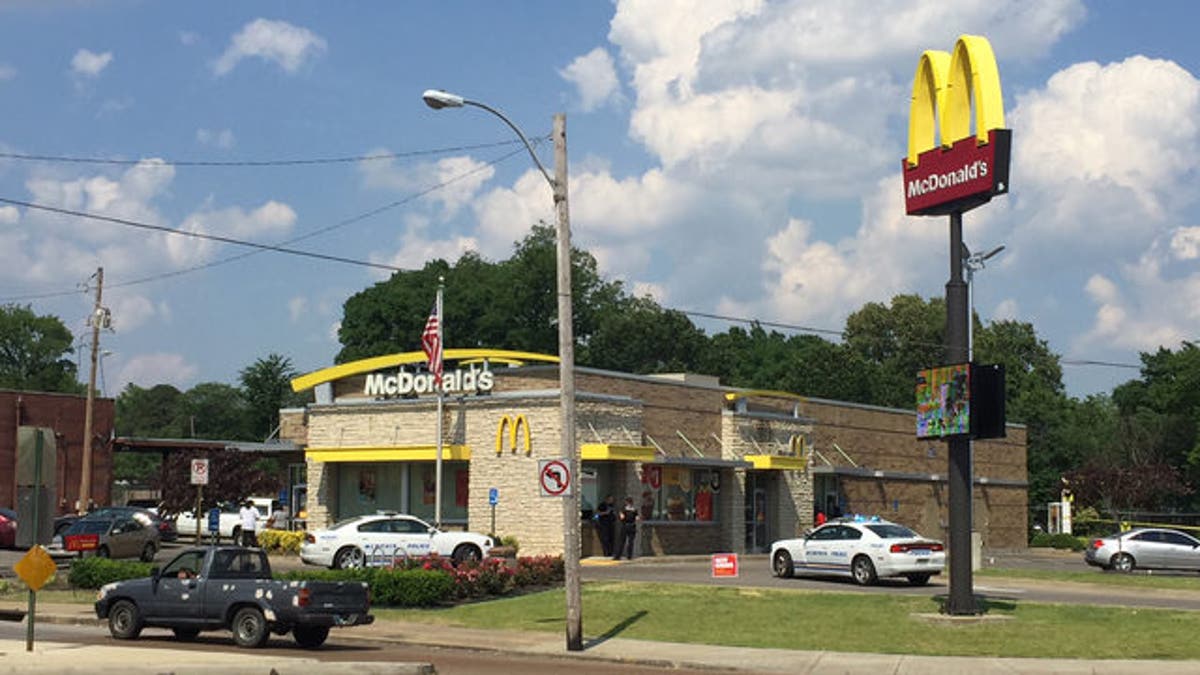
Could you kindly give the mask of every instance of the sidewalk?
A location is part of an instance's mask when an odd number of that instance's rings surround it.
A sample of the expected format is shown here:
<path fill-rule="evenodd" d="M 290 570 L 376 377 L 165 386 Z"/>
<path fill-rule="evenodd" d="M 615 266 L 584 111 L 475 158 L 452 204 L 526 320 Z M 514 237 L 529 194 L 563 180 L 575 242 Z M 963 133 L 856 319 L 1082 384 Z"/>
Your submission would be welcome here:
<path fill-rule="evenodd" d="M 538 656 L 675 668 L 727 670 L 760 673 L 886 673 L 920 675 L 1066 674 L 1114 675 L 1132 673 L 1153 673 L 1157 675 L 1190 675 L 1200 671 L 1197 661 L 1136 661 L 920 656 L 748 648 L 658 642 L 621 638 L 587 641 L 582 652 L 566 652 L 563 634 L 462 628 L 393 621 L 377 621 L 372 625 L 333 631 L 330 642 L 337 642 L 339 637 L 391 643 Z M 315 662 L 298 649 L 295 657 L 261 656 L 252 652 L 197 652 L 154 649 L 156 665 L 136 662 L 129 649 L 137 642 L 108 646 L 82 646 L 63 643 L 35 643 L 35 652 L 26 654 L 23 641 L 0 640 L 0 674 L 34 672 L 90 673 L 120 671 L 124 673 L 160 673 L 169 662 L 174 672 L 201 673 L 299 673 L 334 672 L 375 673 L 434 673 L 429 664 L 347 663 Z M 38 624 L 104 625 L 96 619 L 90 605 L 38 603 Z M 0 610 L 18 609 L 13 602 L 4 602 Z"/>

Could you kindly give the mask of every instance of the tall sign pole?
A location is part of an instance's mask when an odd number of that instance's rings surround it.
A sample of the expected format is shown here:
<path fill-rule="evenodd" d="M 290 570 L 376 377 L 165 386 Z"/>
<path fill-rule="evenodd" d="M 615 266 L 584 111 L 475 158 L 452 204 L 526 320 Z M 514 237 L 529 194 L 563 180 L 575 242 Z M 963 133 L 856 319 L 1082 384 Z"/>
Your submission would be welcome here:
<path fill-rule="evenodd" d="M 436 421 L 436 450 L 435 473 L 435 512 L 434 523 L 439 529 L 443 527 L 442 516 L 443 447 L 444 442 L 443 435 L 444 389 L 440 380 L 440 365 L 435 376 L 435 384 L 437 392 Z M 444 350 L 443 292 L 444 288 L 444 277 L 439 276 L 439 284 L 437 290 L 435 306 L 435 312 L 437 316 L 437 342 L 439 350 Z M 438 360 L 442 359 L 439 354 Z"/>
<path fill-rule="evenodd" d="M 963 35 L 956 41 L 953 54 L 928 50 L 921 55 L 914 78 L 909 122 L 908 153 L 902 163 L 907 215 L 949 215 L 950 279 L 946 285 L 946 359 L 949 364 L 969 363 L 969 290 L 963 278 L 963 213 L 990 201 L 993 196 L 1007 193 L 1012 131 L 1004 127 L 1003 104 L 998 71 L 990 43 L 982 36 Z M 973 480 L 971 436 L 969 432 L 946 435 L 948 445 L 950 592 L 944 611 L 952 615 L 968 615 L 981 613 L 973 593 L 972 562 Z"/>

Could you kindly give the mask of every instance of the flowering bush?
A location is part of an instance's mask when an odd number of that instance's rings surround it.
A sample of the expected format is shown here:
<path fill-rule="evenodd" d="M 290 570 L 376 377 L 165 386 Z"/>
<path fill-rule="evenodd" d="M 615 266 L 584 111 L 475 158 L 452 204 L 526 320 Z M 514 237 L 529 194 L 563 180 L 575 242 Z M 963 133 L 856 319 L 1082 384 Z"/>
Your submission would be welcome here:
<path fill-rule="evenodd" d="M 302 531 L 291 531 L 272 529 L 267 529 L 257 533 L 257 543 L 264 551 L 292 554 L 298 554 L 306 534 Z"/>
<path fill-rule="evenodd" d="M 522 557 L 518 558 L 515 574 L 515 583 L 517 587 L 553 585 L 562 582 L 565 577 L 564 563 L 561 556 L 544 556 Z"/>

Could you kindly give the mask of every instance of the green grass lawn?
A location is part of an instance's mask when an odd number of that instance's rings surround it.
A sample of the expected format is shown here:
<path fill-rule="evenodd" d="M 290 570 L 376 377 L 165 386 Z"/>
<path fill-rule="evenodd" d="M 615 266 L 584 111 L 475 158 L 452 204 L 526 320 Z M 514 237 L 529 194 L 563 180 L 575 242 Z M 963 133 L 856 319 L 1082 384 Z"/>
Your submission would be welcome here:
<path fill-rule="evenodd" d="M 992 602 L 987 614 L 1012 618 L 1000 621 L 954 625 L 918 616 L 939 613 L 936 599 L 898 596 L 622 582 L 594 582 L 583 586 L 584 634 L 589 638 L 611 637 L 734 646 L 937 655 L 1088 658 L 1093 659 L 1200 659 L 1200 644 L 1194 639 L 1200 629 L 1200 612 L 1053 605 L 1023 602 Z M 444 609 L 426 610 L 374 609 L 380 618 L 494 629 L 564 632 L 564 593 L 560 590 Z"/>
<path fill-rule="evenodd" d="M 1140 571 L 1128 574 L 1108 572 L 1097 569 L 1074 571 L 1058 571 L 1026 569 L 986 568 L 974 572 L 974 576 L 996 578 L 1018 578 L 1076 583 L 1081 583 L 1128 588 L 1152 588 L 1200 591 L 1200 575 L 1192 574 L 1160 574 Z"/>

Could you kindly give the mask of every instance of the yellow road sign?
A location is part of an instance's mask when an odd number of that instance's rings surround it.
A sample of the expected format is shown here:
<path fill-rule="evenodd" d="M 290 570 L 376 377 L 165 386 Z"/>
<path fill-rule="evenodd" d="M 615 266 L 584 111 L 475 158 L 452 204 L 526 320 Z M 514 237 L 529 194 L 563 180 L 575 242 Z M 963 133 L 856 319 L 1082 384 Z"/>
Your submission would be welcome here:
<path fill-rule="evenodd" d="M 43 547 L 35 544 L 13 567 L 14 571 L 32 590 L 39 591 L 56 573 L 56 564 Z"/>

